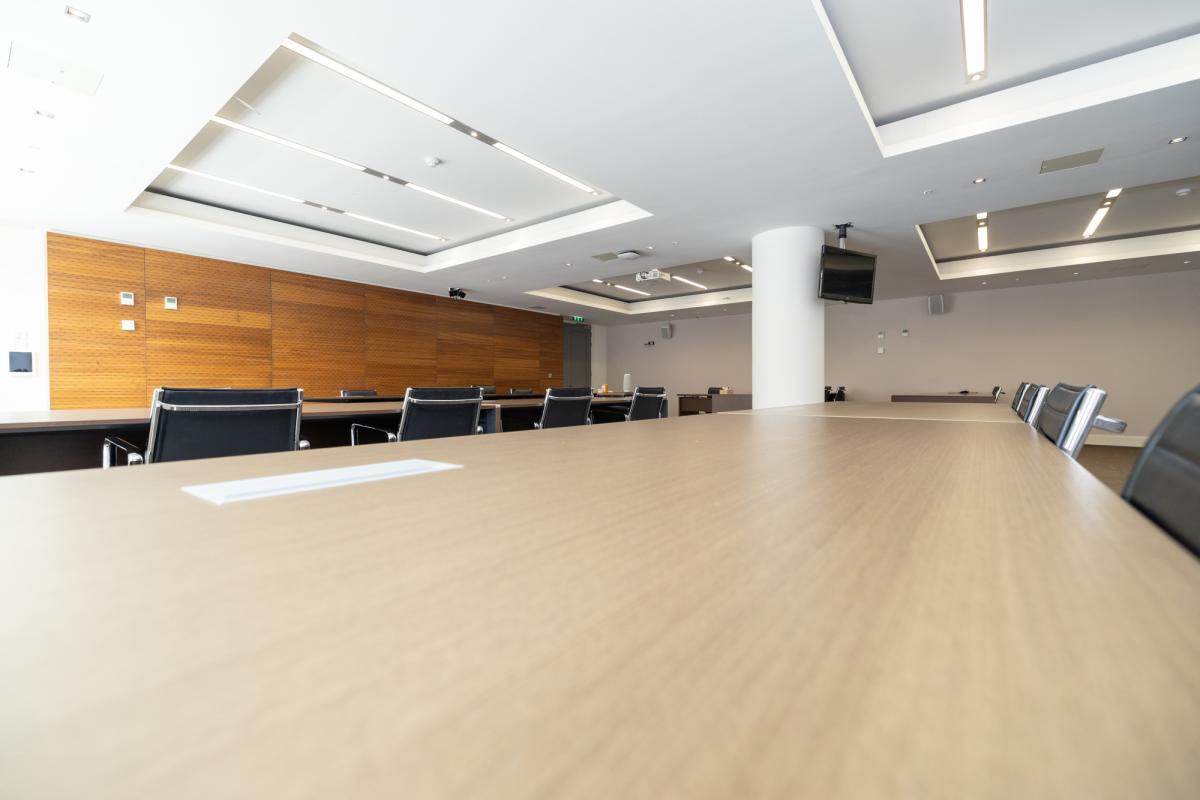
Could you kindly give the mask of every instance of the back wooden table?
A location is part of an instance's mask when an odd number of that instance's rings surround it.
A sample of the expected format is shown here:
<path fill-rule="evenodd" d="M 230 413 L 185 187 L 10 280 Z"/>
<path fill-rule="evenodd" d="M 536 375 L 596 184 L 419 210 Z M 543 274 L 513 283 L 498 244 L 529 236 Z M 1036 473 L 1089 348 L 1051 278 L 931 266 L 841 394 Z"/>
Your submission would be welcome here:
<path fill-rule="evenodd" d="M 1200 568 L 1194 559 L 1025 425 L 817 417 L 774 413 L 734 414 L 0 479 L 0 505 L 8 513 L 0 538 L 0 797 L 322 798 L 568 797 L 599 798 L 1193 798 L 1200 788 Z M 464 465 L 464 469 L 215 507 L 179 491 L 186 484 L 408 458 L 430 458 Z"/>

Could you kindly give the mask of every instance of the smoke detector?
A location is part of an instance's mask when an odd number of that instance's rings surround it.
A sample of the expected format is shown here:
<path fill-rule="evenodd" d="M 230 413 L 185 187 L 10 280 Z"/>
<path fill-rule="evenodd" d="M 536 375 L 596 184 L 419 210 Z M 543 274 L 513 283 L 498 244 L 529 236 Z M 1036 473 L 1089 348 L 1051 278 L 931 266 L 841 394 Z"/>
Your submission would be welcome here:
<path fill-rule="evenodd" d="M 617 258 L 623 260 L 634 260 L 639 258 L 642 256 L 639 252 L 630 250 L 630 251 L 617 252 Z"/>

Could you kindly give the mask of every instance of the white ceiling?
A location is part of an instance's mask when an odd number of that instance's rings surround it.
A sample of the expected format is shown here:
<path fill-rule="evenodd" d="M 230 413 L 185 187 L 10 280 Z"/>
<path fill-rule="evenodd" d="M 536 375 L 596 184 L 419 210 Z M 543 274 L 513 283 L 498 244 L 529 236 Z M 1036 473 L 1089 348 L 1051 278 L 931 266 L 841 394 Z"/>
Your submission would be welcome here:
<path fill-rule="evenodd" d="M 0 78 L 0 218 L 68 232 L 443 295 L 449 285 L 466 287 L 471 299 L 580 314 L 572 303 L 532 298 L 525 292 L 628 273 L 623 261 L 593 267 L 591 254 L 655 246 L 655 267 L 697 263 L 728 254 L 750 261 L 750 238 L 763 230 L 794 224 L 822 226 L 853 220 L 850 247 L 879 254 L 877 298 L 984 289 L 976 278 L 939 280 L 914 232 L 917 224 L 1157 182 L 1200 173 L 1200 81 L 1186 83 L 884 159 L 812 5 L 791 0 L 699 8 L 682 0 L 591 4 L 528 0 L 513 4 L 298 0 L 210 1 L 201 7 L 146 0 L 87 0 L 90 25 L 66 19 L 58 2 L 7 0 L 0 9 L 0 40 L 20 42 L 104 74 L 96 96 L 79 95 L 5 70 Z M 422 274 L 366 260 L 197 226 L 186 220 L 126 213 L 128 207 L 193 140 L 224 105 L 294 32 L 314 41 L 417 98 L 653 214 L 646 218 Z M 393 149 L 388 131 L 341 119 L 324 104 L 272 109 L 272 117 L 314 146 L 362 147 L 364 161 L 397 157 L 394 168 L 403 177 L 440 174 L 410 160 L 428 155 L 426 144 Z M 465 199 L 520 218 L 527 208 L 523 186 L 458 184 L 448 156 L 445 186 L 473 193 Z M 324 177 L 315 158 L 294 169 L 317 177 L 312 186 L 368 204 L 399 208 L 405 200 L 371 194 L 391 186 L 352 187 L 356 174 Z M 1105 146 L 1100 164 L 1039 176 L 1042 159 Z M 1107 276 L 1108 264 L 1028 276 L 1027 283 Z M 278 152 L 259 163 L 248 152 L 237 166 L 289 179 Z M 632 321 L 625 315 L 595 310 L 584 314 L 599 322 Z M 1121 4 L 1104 3 L 1102 11 L 1122 19 Z M 1167 147 L 1167 138 L 1190 134 L 1189 143 Z M 52 122 L 34 117 L 38 107 L 55 112 Z M 531 189 L 528 203 L 542 202 L 542 189 Z M 460 230 L 447 214 L 445 236 Z"/>
<path fill-rule="evenodd" d="M 874 0 L 821 0 L 877 126 L 955 103 L 1200 32 L 1200 14 L 1196 0 L 994 0 L 987 5 L 987 75 L 981 82 L 968 82 L 964 64 L 960 8 L 958 0 L 906 0 L 897 3 Z"/>

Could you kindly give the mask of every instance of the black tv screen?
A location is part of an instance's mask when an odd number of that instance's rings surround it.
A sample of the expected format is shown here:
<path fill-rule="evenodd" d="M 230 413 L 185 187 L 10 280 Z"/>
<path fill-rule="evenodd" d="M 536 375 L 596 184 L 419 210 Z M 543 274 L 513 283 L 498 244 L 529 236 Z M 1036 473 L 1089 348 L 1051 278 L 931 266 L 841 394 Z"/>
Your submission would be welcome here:
<path fill-rule="evenodd" d="M 824 245 L 821 252 L 819 297 L 826 299 L 869 304 L 873 302 L 873 291 L 876 256 L 857 252 L 832 246 Z"/>

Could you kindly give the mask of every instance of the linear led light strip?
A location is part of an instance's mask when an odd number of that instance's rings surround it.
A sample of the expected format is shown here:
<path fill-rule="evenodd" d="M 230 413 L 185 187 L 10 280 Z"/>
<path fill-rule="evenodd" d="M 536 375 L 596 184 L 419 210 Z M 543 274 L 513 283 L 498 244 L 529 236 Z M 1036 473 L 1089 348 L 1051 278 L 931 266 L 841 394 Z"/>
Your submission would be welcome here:
<path fill-rule="evenodd" d="M 977 224 L 977 230 L 978 248 L 980 252 L 986 252 L 988 249 L 988 243 L 987 212 L 980 212 L 976 214 Z"/>
<path fill-rule="evenodd" d="M 1093 236 L 1115 201 L 1122 191 L 1121 187 L 1108 191 L 1101 205 L 1096 211 L 1083 232 L 1083 238 L 1089 238 Z"/>
<path fill-rule="evenodd" d="M 449 241 L 444 237 L 398 225 L 341 209 L 305 200 L 258 187 L 172 164 L 168 164 L 167 169 L 220 183 L 284 200 L 310 206 L 322 210 L 419 236 L 437 241 L 444 242 Z"/>
<path fill-rule="evenodd" d="M 973 82 L 982 79 L 986 73 L 987 45 L 987 0 L 960 0 L 965 68 L 968 80 Z"/>
<path fill-rule="evenodd" d="M 677 280 L 695 287 L 699 289 L 707 291 L 708 287 L 677 275 L 672 275 L 672 280 Z"/>
<path fill-rule="evenodd" d="M 210 122 L 251 135 L 264 140 L 349 168 L 422 193 L 505 222 L 512 222 L 512 219 L 504 215 L 452 197 L 408 181 L 342 158 L 240 123 L 217 116 L 212 116 Z"/>
<path fill-rule="evenodd" d="M 751 265 L 742 262 L 737 258 L 730 256 L 724 256 L 723 260 L 730 262 L 740 267 L 747 272 L 753 272 Z"/>
<path fill-rule="evenodd" d="M 430 117 L 490 146 L 582 191 L 595 195 L 600 193 L 593 188 L 547 165 L 424 104 L 363 73 L 333 59 L 306 45 L 289 38 L 284 40 L 283 47 L 295 53 L 400 103 L 413 110 Z"/>
<path fill-rule="evenodd" d="M 620 289 L 639 295 L 646 296 L 650 296 L 650 293 L 640 290 L 629 287 L 619 284 L 611 284 L 616 288 Z"/>

